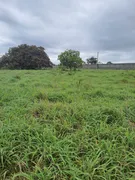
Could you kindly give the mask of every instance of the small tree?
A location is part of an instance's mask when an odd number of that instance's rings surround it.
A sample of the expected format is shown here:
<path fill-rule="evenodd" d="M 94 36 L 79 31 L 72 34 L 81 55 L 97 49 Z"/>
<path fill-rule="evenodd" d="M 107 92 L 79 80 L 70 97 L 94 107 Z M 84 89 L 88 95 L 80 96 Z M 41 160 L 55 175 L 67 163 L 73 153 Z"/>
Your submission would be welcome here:
<path fill-rule="evenodd" d="M 88 65 L 89 64 L 97 64 L 98 61 L 97 58 L 96 58 L 92 56 L 91 58 L 86 59 Z"/>
<path fill-rule="evenodd" d="M 113 63 L 110 61 L 107 62 L 108 66 L 109 65 Z"/>
<path fill-rule="evenodd" d="M 61 53 L 58 57 L 58 59 L 60 62 L 60 66 L 62 66 L 71 69 L 69 70 L 74 69 L 74 70 L 80 67 L 82 67 L 83 62 L 81 58 L 80 57 L 80 53 L 79 51 L 71 50 L 66 50 L 66 51 Z"/>

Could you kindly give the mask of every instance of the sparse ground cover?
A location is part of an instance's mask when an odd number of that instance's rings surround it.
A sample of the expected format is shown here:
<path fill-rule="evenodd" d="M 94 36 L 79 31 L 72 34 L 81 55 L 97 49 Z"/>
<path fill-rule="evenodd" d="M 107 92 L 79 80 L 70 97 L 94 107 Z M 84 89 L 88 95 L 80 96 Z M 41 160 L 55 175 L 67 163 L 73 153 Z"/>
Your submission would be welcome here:
<path fill-rule="evenodd" d="M 61 72 L 57 70 L 15 71 L 1 70 L 0 73 L 0 180 L 6 180 L 10 179 L 17 180 L 92 180 L 135 180 L 135 71 L 89 70 L 83 70 L 70 73 L 68 72 Z"/>

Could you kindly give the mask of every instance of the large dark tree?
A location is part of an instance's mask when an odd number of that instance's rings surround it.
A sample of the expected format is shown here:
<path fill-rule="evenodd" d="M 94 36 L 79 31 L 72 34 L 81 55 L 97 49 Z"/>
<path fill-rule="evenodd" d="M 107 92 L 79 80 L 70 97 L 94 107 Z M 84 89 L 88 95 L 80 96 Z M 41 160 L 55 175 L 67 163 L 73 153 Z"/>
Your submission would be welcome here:
<path fill-rule="evenodd" d="M 1 57 L 0 66 L 1 67 L 3 67 L 11 69 L 39 69 L 48 67 L 52 67 L 53 65 L 53 64 L 50 60 L 48 56 L 44 50 L 46 50 L 42 47 L 38 47 L 34 45 L 30 46 L 26 44 L 22 44 L 17 47 L 13 47 L 8 50 L 8 53 L 7 53 Z"/>

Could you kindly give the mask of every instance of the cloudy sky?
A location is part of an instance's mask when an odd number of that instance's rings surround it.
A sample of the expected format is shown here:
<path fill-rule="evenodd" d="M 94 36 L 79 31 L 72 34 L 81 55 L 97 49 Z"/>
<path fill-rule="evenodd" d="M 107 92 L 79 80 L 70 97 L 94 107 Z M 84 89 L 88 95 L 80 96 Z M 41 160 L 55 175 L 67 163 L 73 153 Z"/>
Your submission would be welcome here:
<path fill-rule="evenodd" d="M 5 53 L 9 47 L 15 46 L 24 43 L 31 44 L 39 46 L 44 46 L 48 54 L 53 62 L 57 64 L 57 57 L 59 53 L 67 49 L 73 49 L 81 51 L 81 56 L 84 60 L 93 55 L 94 57 L 99 50 L 100 54 L 99 59 L 102 62 L 112 61 L 113 62 L 135 62 L 135 0 L 0 0 L 0 54 Z"/>

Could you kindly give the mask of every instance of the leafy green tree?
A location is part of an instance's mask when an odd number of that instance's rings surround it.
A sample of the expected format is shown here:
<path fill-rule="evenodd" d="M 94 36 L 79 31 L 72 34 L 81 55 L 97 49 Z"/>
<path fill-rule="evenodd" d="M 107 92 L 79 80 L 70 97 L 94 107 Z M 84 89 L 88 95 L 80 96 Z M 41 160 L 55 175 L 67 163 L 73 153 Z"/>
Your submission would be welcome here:
<path fill-rule="evenodd" d="M 88 65 L 89 64 L 97 64 L 98 62 L 97 58 L 96 58 L 92 56 L 91 58 L 86 59 Z"/>
<path fill-rule="evenodd" d="M 66 67 L 67 68 L 71 70 L 72 69 L 76 69 L 80 67 L 82 67 L 83 62 L 81 58 L 80 57 L 80 53 L 79 51 L 71 50 L 66 50 L 66 51 L 61 53 L 58 57 L 58 59 L 60 62 L 60 66 Z"/>
<path fill-rule="evenodd" d="M 46 50 L 42 47 L 38 47 L 34 45 L 30 46 L 26 44 L 22 44 L 17 47 L 13 47 L 8 50 L 8 53 L 7 53 L 1 57 L 0 66 L 1 67 L 5 67 L 11 69 L 39 69 L 48 67 L 52 67 L 53 65 L 53 64 L 50 60 L 48 56 L 44 50 Z"/>

